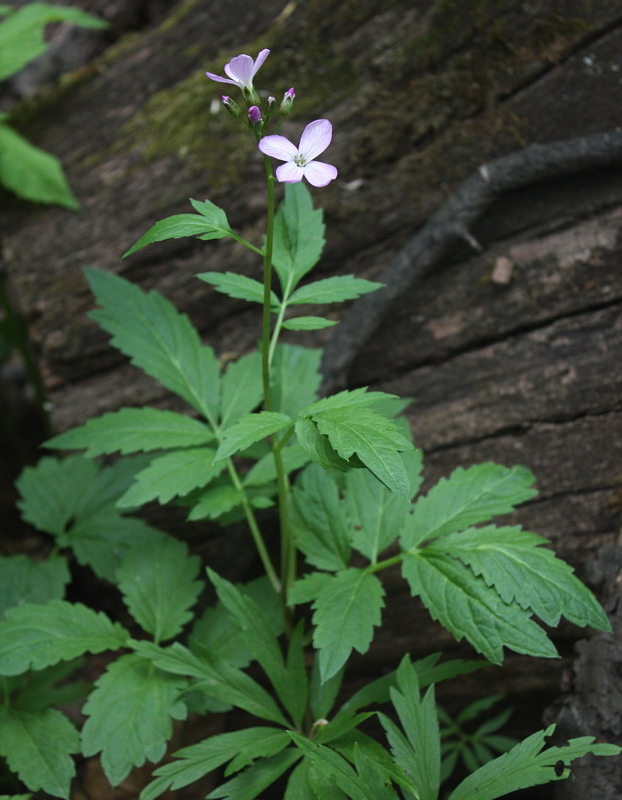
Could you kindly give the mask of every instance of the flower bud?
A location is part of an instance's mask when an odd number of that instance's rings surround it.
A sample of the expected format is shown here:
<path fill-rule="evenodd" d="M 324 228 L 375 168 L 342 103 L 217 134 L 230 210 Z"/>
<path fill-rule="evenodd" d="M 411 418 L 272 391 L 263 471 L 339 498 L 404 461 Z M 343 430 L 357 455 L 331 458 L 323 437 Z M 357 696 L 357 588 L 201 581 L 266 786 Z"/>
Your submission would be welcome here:
<path fill-rule="evenodd" d="M 286 91 L 280 106 L 280 114 L 286 115 L 290 113 L 292 108 L 295 95 L 294 87 L 292 87 Z"/>
<path fill-rule="evenodd" d="M 251 124 L 255 125 L 260 122 L 261 118 L 261 113 L 259 108 L 255 104 L 248 109 L 248 119 Z"/>
<path fill-rule="evenodd" d="M 228 96 L 222 96 L 221 99 L 223 104 L 230 115 L 235 118 L 239 118 L 242 114 L 241 110 L 235 101 Z"/>

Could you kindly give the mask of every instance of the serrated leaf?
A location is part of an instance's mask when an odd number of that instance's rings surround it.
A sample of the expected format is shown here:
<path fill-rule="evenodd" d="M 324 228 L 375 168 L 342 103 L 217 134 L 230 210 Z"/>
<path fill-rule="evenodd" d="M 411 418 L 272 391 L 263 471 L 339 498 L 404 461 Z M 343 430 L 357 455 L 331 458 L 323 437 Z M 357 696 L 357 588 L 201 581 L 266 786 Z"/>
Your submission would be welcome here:
<path fill-rule="evenodd" d="M 7 609 L 27 603 L 44 603 L 49 600 L 64 598 L 65 586 L 71 581 L 66 559 L 58 556 L 52 556 L 44 561 L 36 562 L 24 555 L 0 557 L 0 619 Z"/>
<path fill-rule="evenodd" d="M 351 275 L 335 276 L 319 280 L 299 288 L 288 298 L 288 305 L 305 303 L 320 304 L 339 302 L 355 299 L 363 295 L 384 287 L 384 284 L 378 283 L 355 277 Z"/>
<path fill-rule="evenodd" d="M 147 760 L 157 762 L 164 756 L 167 743 L 172 734 L 172 720 L 186 719 L 186 707 L 179 698 L 187 683 L 184 679 L 161 672 L 151 663 L 134 654 L 122 656 L 112 663 L 98 681 L 83 709 L 88 718 L 82 730 L 82 748 L 85 756 L 92 756 L 101 751 L 101 764 L 108 779 L 114 787 L 125 778 L 133 766 L 140 766 Z"/>
<path fill-rule="evenodd" d="M 221 427 L 225 428 L 237 421 L 244 415 L 253 411 L 259 404 L 262 398 L 263 392 L 261 369 L 261 355 L 257 352 L 252 352 L 243 356 L 236 361 L 229 364 L 222 380 L 221 412 L 220 413 Z"/>
<path fill-rule="evenodd" d="M 232 485 L 220 485 L 210 489 L 202 493 L 188 515 L 188 521 L 194 521 L 202 519 L 217 519 L 242 503 L 243 495 L 237 488 Z"/>
<path fill-rule="evenodd" d="M 539 535 L 524 531 L 519 526 L 505 527 L 486 526 L 440 537 L 430 545 L 430 550 L 448 553 L 457 558 L 470 567 L 476 575 L 481 575 L 489 586 L 494 586 L 505 603 L 517 602 L 522 608 L 528 609 L 550 626 L 558 626 L 561 615 L 578 625 L 609 631 L 611 627 L 605 611 L 587 587 L 575 576 L 572 568 L 544 546 L 549 542 Z"/>
<path fill-rule="evenodd" d="M 160 241 L 196 236 L 201 239 L 206 240 L 225 238 L 231 234 L 224 212 L 222 212 L 222 218 L 220 222 L 211 220 L 202 215 L 187 213 L 169 216 L 157 222 L 144 234 L 123 254 L 123 259 L 148 245 Z"/>
<path fill-rule="evenodd" d="M 149 466 L 135 475 L 135 482 L 116 503 L 120 507 L 135 507 L 157 499 L 162 505 L 177 496 L 183 496 L 198 488 L 204 487 L 222 471 L 222 465 L 213 465 L 215 451 L 211 448 L 203 447 L 176 451 L 155 458 Z"/>
<path fill-rule="evenodd" d="M 65 715 L 54 709 L 46 709 L 34 712 L 4 706 L 0 706 L 0 728 L 2 732 L 0 739 L 0 754 L 5 758 L 10 769 L 17 774 L 26 786 L 33 791 L 42 790 L 56 797 L 69 798 L 71 780 L 75 774 L 75 765 L 71 755 L 80 751 L 80 744 L 78 731 Z"/>
<path fill-rule="evenodd" d="M 322 680 L 326 680 L 335 674 L 346 661 L 353 648 L 362 654 L 367 651 L 373 637 L 373 627 L 380 625 L 384 594 L 382 585 L 376 576 L 358 569 L 352 568 L 328 576 L 313 603 L 314 612 L 313 621 L 315 627 L 313 639 L 314 645 L 320 652 L 319 661 Z"/>
<path fill-rule="evenodd" d="M 196 212 L 206 219 L 216 230 L 224 231 L 228 233 L 230 230 L 225 211 L 209 200 L 199 201 L 190 198 L 190 203 Z M 212 238 L 214 237 L 202 236 L 202 239 Z"/>
<path fill-rule="evenodd" d="M 66 181 L 60 161 L 54 156 L 33 145 L 8 125 L 0 123 L 0 183 L 19 196 L 33 202 L 59 205 L 72 210 L 78 210 L 79 204 Z M 3 51 L 0 56 L 0 62 L 5 60 Z"/>
<path fill-rule="evenodd" d="M 257 761 L 243 772 L 211 792 L 207 798 L 223 798 L 227 800 L 255 800 L 262 791 L 272 784 L 294 764 L 300 759 L 300 753 L 293 748 L 283 750 L 274 756 Z"/>
<path fill-rule="evenodd" d="M 388 488 L 410 499 L 410 482 L 400 452 L 413 449 L 413 445 L 400 434 L 394 422 L 384 417 L 369 408 L 362 407 L 353 412 L 352 408 L 339 408 L 317 412 L 313 416 L 321 433 L 326 435 L 339 456 L 347 460 L 355 454 L 376 477 Z"/>
<path fill-rule="evenodd" d="M 115 274 L 91 268 L 84 271 L 100 307 L 89 314 L 112 336 L 111 343 L 130 358 L 132 362 L 182 398 L 209 420 L 215 421 L 219 406 L 219 364 L 211 348 L 202 344 L 198 334 L 186 315 L 179 313 L 169 301 L 155 291 L 145 293 L 137 286 Z"/>
<path fill-rule="evenodd" d="M 291 514 L 290 522 L 294 534 L 296 545 L 304 554 L 307 561 L 319 569 L 338 571 L 347 568 L 350 556 L 350 548 L 348 538 L 348 524 L 343 503 L 340 499 L 336 483 L 326 471 L 315 465 L 310 465 L 300 476 L 292 493 Z"/>
<path fill-rule="evenodd" d="M 510 512 L 517 505 L 535 496 L 537 492 L 532 486 L 535 480 L 533 475 L 526 467 L 516 466 L 510 468 L 488 462 L 465 469 L 458 467 L 447 479 L 443 478 L 423 497 L 417 501 L 407 528 L 402 535 L 402 548 L 407 549 L 415 547 L 423 541 L 464 529 L 478 523 L 487 521 L 494 516 Z"/>
<path fill-rule="evenodd" d="M 125 454 L 136 452 L 194 447 L 213 441 L 215 436 L 205 424 L 188 416 L 165 410 L 146 407 L 144 408 L 124 408 L 89 421 L 85 424 L 54 437 L 43 444 L 46 448 L 73 449 L 86 449 L 85 456 L 90 458 L 104 454 L 118 452 Z"/>
<path fill-rule="evenodd" d="M 250 763 L 257 758 L 274 755 L 289 745 L 290 739 L 284 730 L 268 726 L 247 728 L 238 731 L 214 735 L 203 741 L 176 751 L 173 755 L 177 760 L 157 768 L 154 772 L 156 778 L 140 793 L 140 800 L 154 800 L 167 790 L 177 790 L 200 779 L 213 770 L 233 759 L 240 765 L 238 769 Z"/>
<path fill-rule="evenodd" d="M 285 196 L 278 209 L 274 223 L 273 262 L 284 294 L 289 294 L 302 277 L 314 267 L 321 255 L 325 241 L 324 234 L 323 214 L 321 210 L 314 210 L 310 193 L 306 187 L 301 183 L 285 184 Z"/>
<path fill-rule="evenodd" d="M 353 412 L 356 407 L 374 406 L 388 400 L 400 399 L 393 395 L 382 392 L 370 391 L 365 387 L 361 387 L 353 390 L 344 390 L 328 397 L 324 397 L 303 408 L 300 412 L 300 416 L 307 417 L 315 417 L 315 415 L 323 412 L 350 408 Z"/>
<path fill-rule="evenodd" d="M 449 796 L 448 800 L 492 800 L 521 789 L 568 778 L 570 774 L 569 767 L 572 761 L 591 753 L 598 756 L 618 755 L 622 749 L 614 745 L 596 744 L 594 737 L 583 737 L 572 739 L 564 746 L 544 748 L 546 740 L 553 734 L 556 725 L 552 725 L 545 729 L 533 734 L 507 752 L 482 766 L 460 783 Z M 565 769 L 557 775 L 556 765 L 561 760 Z"/>
<path fill-rule="evenodd" d="M 310 460 L 326 470 L 332 468 L 346 473 L 351 462 L 341 458 L 331 445 L 328 437 L 320 433 L 315 422 L 308 418 L 299 418 L 295 424 L 295 430 L 298 443 L 304 450 Z"/>
<path fill-rule="evenodd" d="M 224 459 L 285 428 L 292 425 L 292 419 L 287 415 L 276 412 L 261 411 L 257 413 L 248 414 L 222 433 L 222 441 L 213 461 Z"/>
<path fill-rule="evenodd" d="M 17 675 L 30 668 L 40 669 L 64 660 L 69 660 L 87 652 L 96 653 L 106 650 L 116 650 L 126 645 L 129 636 L 121 625 L 112 622 L 103 613 L 94 611 L 81 604 L 73 604 L 60 600 L 53 600 L 44 605 L 30 604 L 7 610 L 5 620 L 0 621 L 0 675 Z"/>
<path fill-rule="evenodd" d="M 227 272 L 222 273 L 220 272 L 209 271 L 207 272 L 199 273 L 195 276 L 205 282 L 213 286 L 217 291 L 230 297 L 260 304 L 263 304 L 264 298 L 264 287 L 262 283 L 239 273 Z M 278 308 L 279 304 L 279 300 L 275 293 L 271 291 L 271 307 Z"/>
<path fill-rule="evenodd" d="M 81 657 L 67 662 L 60 662 L 55 665 L 36 672 L 36 676 L 31 672 L 27 672 L 21 675 L 3 679 L 5 699 L 10 697 L 10 706 L 15 709 L 32 712 L 38 712 L 53 706 L 65 706 L 77 700 L 83 699 L 91 689 L 91 684 L 85 681 L 75 680 L 74 673 L 84 667 L 86 658 Z M 73 675 L 74 680 L 67 681 Z"/>
<path fill-rule="evenodd" d="M 301 408 L 307 406 L 315 400 L 322 380 L 319 369 L 322 351 L 288 344 L 277 345 L 271 368 L 272 399 L 275 410 L 293 417 L 297 415 Z"/>
<path fill-rule="evenodd" d="M 192 617 L 191 609 L 204 586 L 203 582 L 196 580 L 201 567 L 200 559 L 196 556 L 189 556 L 187 547 L 184 543 L 166 535 L 153 536 L 148 551 L 141 544 L 129 550 L 116 573 L 118 584 L 130 613 L 146 632 L 152 634 L 156 643 L 174 637 Z"/>
<path fill-rule="evenodd" d="M 530 619 L 529 614 L 515 604 L 510 605 L 503 602 L 494 588 L 488 587 L 482 578 L 476 577 L 470 569 L 451 557 L 431 551 L 424 551 L 416 555 L 405 554 L 402 563 L 403 575 L 410 585 L 413 596 L 419 596 L 433 618 L 437 620 L 460 641 L 463 636 L 492 663 L 502 663 L 504 646 L 517 652 L 539 657 L 557 657 L 557 651 L 542 629 Z"/>
<path fill-rule="evenodd" d="M 301 316 L 294 318 L 290 318 L 283 323 L 283 328 L 290 330 L 318 330 L 333 326 L 337 324 L 337 320 L 331 320 L 317 316 Z"/>

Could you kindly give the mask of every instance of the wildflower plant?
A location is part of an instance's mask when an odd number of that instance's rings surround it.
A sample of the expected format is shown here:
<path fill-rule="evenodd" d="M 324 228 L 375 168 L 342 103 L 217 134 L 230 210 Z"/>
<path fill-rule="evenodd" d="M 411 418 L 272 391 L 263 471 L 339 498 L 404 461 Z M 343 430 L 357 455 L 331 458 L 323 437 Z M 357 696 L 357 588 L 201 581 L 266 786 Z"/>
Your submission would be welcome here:
<path fill-rule="evenodd" d="M 229 237 L 259 256 L 264 280 L 227 272 L 204 272 L 196 276 L 218 292 L 262 306 L 261 346 L 222 368 L 211 347 L 202 343 L 192 323 L 156 291 L 146 292 L 117 275 L 89 268 L 86 273 L 98 306 L 91 316 L 111 335 L 111 343 L 188 405 L 188 415 L 154 408 L 122 408 L 47 441 L 47 448 L 85 451 L 62 459 L 49 456 L 24 471 L 18 482 L 24 519 L 54 539 L 54 555 L 42 565 L 20 556 L 0 560 L 6 587 L 0 624 L 0 753 L 29 789 L 67 798 L 75 771 L 72 754 L 98 755 L 110 783 L 117 786 L 134 766 L 163 759 L 174 727 L 191 712 L 207 714 L 235 708 L 247 714 L 249 724 L 180 748 L 158 767 L 139 798 L 151 800 L 222 768 L 220 782 L 207 797 L 240 800 L 278 796 L 290 800 L 438 800 L 450 753 L 469 750 L 447 738 L 461 731 L 435 703 L 435 684 L 502 661 L 504 648 L 530 656 L 556 657 L 556 648 L 534 617 L 554 627 L 562 615 L 577 625 L 610 631 L 608 619 L 595 598 L 539 535 L 493 520 L 535 496 L 534 477 L 525 467 L 488 463 L 457 469 L 421 496 L 423 457 L 400 414 L 409 403 L 387 393 L 360 388 L 318 397 L 320 351 L 280 342 L 282 331 L 321 329 L 334 321 L 299 313 L 300 306 L 339 303 L 381 288 L 377 283 L 350 275 L 308 280 L 324 245 L 324 221 L 303 181 L 320 188 L 337 178 L 337 167 L 315 160 L 330 144 L 333 126 L 323 117 L 305 126 L 298 147 L 276 132 L 280 117 L 293 109 L 294 89 L 285 92 L 279 110 L 272 94 L 264 103 L 253 82 L 269 51 L 235 57 L 211 80 L 240 88 L 241 98 L 222 97 L 224 106 L 255 138 L 266 173 L 267 222 L 264 242 L 250 243 L 230 227 L 225 211 L 208 200 L 190 200 L 193 211 L 157 221 L 124 255 L 165 239 L 192 236 L 206 241 Z M 385 594 L 382 577 L 390 567 L 399 567 L 410 591 L 458 640 L 466 639 L 483 658 L 445 661 L 436 652 L 413 662 L 408 654 L 385 674 L 348 696 L 341 687 L 351 652 L 367 653 L 381 618 Z M 616 755 L 621 749 L 586 736 L 552 747 L 553 725 L 516 744 L 495 734 L 497 719 L 473 738 L 479 749 L 473 773 L 450 792 L 449 800 L 493 800 L 521 788 L 567 778 L 572 760 L 587 754 Z M 133 515 L 144 503 L 172 501 L 186 508 L 189 520 L 212 520 L 224 526 L 244 519 L 265 575 L 241 586 L 200 563 L 184 544 Z M 119 588 L 132 624 L 65 599 L 67 553 Z M 93 687 L 58 688 L 87 653 L 117 652 Z M 69 694 L 87 694 L 81 732 L 58 708 Z M 218 601 L 196 616 L 192 609 L 208 580 Z M 257 512 L 274 506 L 278 511 L 277 546 L 270 517 Z M 121 455 L 113 465 L 99 466 L 96 456 Z M 285 183 L 283 201 L 276 208 L 275 183 Z M 384 735 L 372 739 L 369 718 Z M 273 172 L 272 158 L 285 162 Z"/>

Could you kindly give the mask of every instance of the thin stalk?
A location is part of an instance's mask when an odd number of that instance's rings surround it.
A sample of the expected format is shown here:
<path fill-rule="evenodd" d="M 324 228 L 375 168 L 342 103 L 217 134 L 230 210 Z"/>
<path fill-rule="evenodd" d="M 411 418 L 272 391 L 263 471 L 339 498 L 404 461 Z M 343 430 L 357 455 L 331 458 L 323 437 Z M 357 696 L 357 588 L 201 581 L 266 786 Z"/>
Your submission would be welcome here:
<path fill-rule="evenodd" d="M 402 553 L 395 556 L 376 563 L 368 565 L 365 569 L 365 572 L 374 573 L 389 567 L 400 563 L 403 559 Z"/>
<path fill-rule="evenodd" d="M 274 195 L 274 178 L 269 157 L 265 156 L 264 159 L 266 174 L 268 207 L 267 212 L 267 231 L 263 265 L 264 292 L 263 301 L 262 332 L 262 374 L 265 410 L 269 411 L 273 410 L 270 383 L 270 364 L 269 359 L 271 324 L 271 290 L 274 213 L 275 200 Z"/>
<path fill-rule="evenodd" d="M 229 236 L 239 243 L 243 245 L 255 253 L 259 255 L 263 258 L 264 256 L 264 251 L 260 248 L 257 247 L 239 235 L 232 231 L 230 231 Z"/>

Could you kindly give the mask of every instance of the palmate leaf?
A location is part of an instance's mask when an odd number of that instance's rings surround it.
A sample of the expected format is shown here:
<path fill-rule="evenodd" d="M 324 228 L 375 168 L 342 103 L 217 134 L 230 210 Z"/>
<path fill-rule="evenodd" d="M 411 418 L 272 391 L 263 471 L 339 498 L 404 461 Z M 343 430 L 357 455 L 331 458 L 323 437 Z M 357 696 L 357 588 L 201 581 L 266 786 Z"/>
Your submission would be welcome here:
<path fill-rule="evenodd" d="M 510 468 L 488 462 L 465 469 L 458 467 L 447 479 L 443 478 L 423 497 L 418 500 L 409 523 L 402 536 L 402 548 L 407 549 L 415 547 L 423 541 L 464 529 L 478 523 L 487 521 L 494 516 L 510 512 L 517 505 L 538 495 L 533 486 L 535 479 L 532 473 L 524 467 L 516 466 Z"/>
<path fill-rule="evenodd" d="M 158 768 L 154 771 L 155 779 L 140 793 L 140 800 L 154 800 L 167 790 L 177 790 L 198 780 L 213 770 L 230 761 L 234 761 L 238 770 L 257 759 L 274 755 L 287 747 L 291 741 L 287 733 L 282 729 L 267 726 L 263 727 L 253 727 L 229 733 L 218 734 L 198 743 L 178 750 L 173 755 L 177 760 Z"/>
<path fill-rule="evenodd" d="M 217 291 L 230 297 L 256 303 L 263 304 L 264 296 L 264 288 L 262 283 L 256 280 L 241 274 L 229 272 L 221 273 L 219 272 L 209 271 L 207 272 L 199 273 L 195 276 L 205 282 L 215 287 Z M 279 304 L 279 299 L 275 293 L 271 291 L 271 304 L 273 308 L 278 308 Z"/>
<path fill-rule="evenodd" d="M 319 586 L 313 586 L 315 598 L 313 602 L 314 613 L 313 620 L 315 627 L 313 639 L 314 645 L 319 651 L 319 664 L 322 681 L 329 679 L 344 665 L 353 648 L 362 654 L 368 650 L 373 636 L 373 627 L 380 624 L 384 593 L 382 585 L 376 576 L 355 568 L 351 568 L 332 575 L 321 575 Z M 309 598 L 308 590 L 313 581 L 313 575 L 295 584 L 290 591 L 289 601 L 293 603 L 307 602 Z"/>
<path fill-rule="evenodd" d="M 195 447 L 213 441 L 214 435 L 208 426 L 188 416 L 165 410 L 146 407 L 144 408 L 124 408 L 118 411 L 105 414 L 81 426 L 54 437 L 46 442 L 44 446 L 48 448 L 69 449 L 86 449 L 85 456 L 91 457 L 118 452 L 125 454 L 143 451 Z"/>
<path fill-rule="evenodd" d="M 284 294 L 289 294 L 299 281 L 318 262 L 325 244 L 323 214 L 321 210 L 314 210 L 310 193 L 304 184 L 301 182 L 285 185 L 285 196 L 275 216 L 273 250 L 273 264 L 277 273 Z"/>
<path fill-rule="evenodd" d="M 338 302 L 355 299 L 363 295 L 374 291 L 378 289 L 383 288 L 384 284 L 378 283 L 355 277 L 351 275 L 337 276 L 322 279 L 298 288 L 288 299 L 288 305 L 305 303 L 320 304 Z"/>
<path fill-rule="evenodd" d="M 287 415 L 276 412 L 261 411 L 257 413 L 249 414 L 243 417 L 239 421 L 223 432 L 222 437 L 222 442 L 215 456 L 214 461 L 221 460 L 247 448 L 251 445 L 293 424 L 292 419 Z"/>
<path fill-rule="evenodd" d="M 185 679 L 158 671 L 151 662 L 133 654 L 126 654 L 114 661 L 98 681 L 83 709 L 88 718 L 82 730 L 82 749 L 85 756 L 92 756 L 101 751 L 101 763 L 107 778 L 114 787 L 127 776 L 132 766 L 141 766 L 145 761 L 159 761 L 165 753 L 166 745 L 172 734 L 172 720 L 186 719 L 186 707 L 179 697 L 188 684 Z"/>
<path fill-rule="evenodd" d="M 71 781 L 75 774 L 75 764 L 71 755 L 80 751 L 80 739 L 78 731 L 65 715 L 54 709 L 49 708 L 38 711 L 29 711 L 0 705 L 0 754 L 5 758 L 10 769 L 17 774 L 26 786 L 33 791 L 41 790 L 56 797 L 69 798 Z"/>
<path fill-rule="evenodd" d="M 518 603 L 522 608 L 529 609 L 549 626 L 557 626 L 562 615 L 579 626 L 589 625 L 596 629 L 610 631 L 611 627 L 605 612 L 589 589 L 575 576 L 572 568 L 544 546 L 549 542 L 544 537 L 522 530 L 519 526 L 505 527 L 486 526 L 440 537 L 430 544 L 429 549 L 450 554 L 469 566 L 476 575 L 481 575 L 489 586 L 494 586 L 504 603 Z"/>
<path fill-rule="evenodd" d="M 0 557 L 0 620 L 8 608 L 29 603 L 43 603 L 53 599 L 63 599 L 65 591 L 65 586 L 71 581 L 67 562 L 65 558 L 58 556 L 53 556 L 41 562 L 36 562 L 24 555 L 15 555 L 6 557 Z"/>
<path fill-rule="evenodd" d="M 90 268 L 84 272 L 100 307 L 90 314 L 112 336 L 111 343 L 130 358 L 132 362 L 182 398 L 209 420 L 214 421 L 218 415 L 220 387 L 219 364 L 211 348 L 202 344 L 198 334 L 186 315 L 179 313 L 169 301 L 155 291 L 146 293 L 130 282 L 112 273 Z"/>
<path fill-rule="evenodd" d="M 153 635 L 155 641 L 159 642 L 174 637 L 192 617 L 190 610 L 204 586 L 203 582 L 196 580 L 201 567 L 200 559 L 196 556 L 189 556 L 187 547 L 184 543 L 164 534 L 152 537 L 148 551 L 141 544 L 129 550 L 116 574 L 118 584 L 130 613 L 146 632 Z"/>
<path fill-rule="evenodd" d="M 129 635 L 121 625 L 114 623 L 101 612 L 96 612 L 81 604 L 73 604 L 60 600 L 53 600 L 44 605 L 28 604 L 10 609 L 6 613 L 6 619 L 0 622 L 0 675 L 18 675 L 31 668 L 38 669 L 52 665 L 62 660 L 69 660 L 88 652 L 97 653 L 107 650 L 116 650 L 126 645 Z"/>
<path fill-rule="evenodd" d="M 451 793 L 448 800 L 495 800 L 512 792 L 525 788 L 568 778 L 570 774 L 570 765 L 573 760 L 591 753 L 598 756 L 607 756 L 618 755 L 622 749 L 616 745 L 606 744 L 596 744 L 594 737 L 583 737 L 572 739 L 565 745 L 545 748 L 545 743 L 555 730 L 555 724 L 535 733 L 514 747 L 510 751 L 487 763 L 463 780 Z M 561 760 L 563 768 L 559 775 L 556 766 Z"/>
<path fill-rule="evenodd" d="M 484 580 L 458 561 L 441 553 L 425 550 L 415 555 L 405 553 L 402 564 L 403 575 L 410 585 L 413 596 L 419 596 L 433 618 L 437 620 L 459 640 L 464 637 L 492 663 L 502 663 L 504 646 L 517 652 L 539 657 L 557 657 L 557 651 L 542 629 L 530 617 L 530 612 L 526 612 L 517 605 L 504 603 L 495 588 L 487 586 Z"/>
<path fill-rule="evenodd" d="M 338 321 L 316 316 L 301 316 L 294 318 L 290 318 L 283 323 L 283 328 L 290 330 L 319 330 L 336 325 Z"/>

